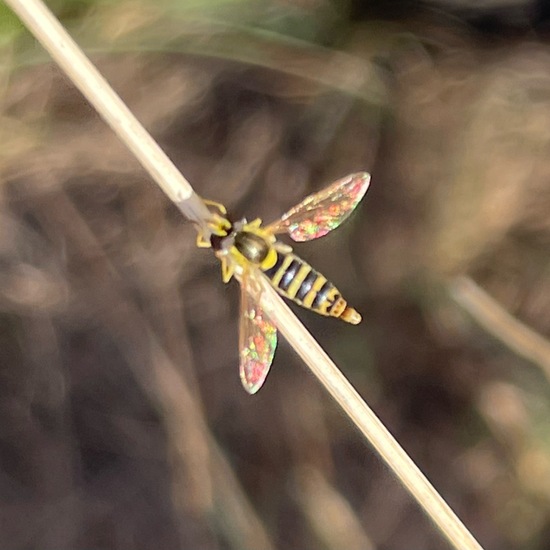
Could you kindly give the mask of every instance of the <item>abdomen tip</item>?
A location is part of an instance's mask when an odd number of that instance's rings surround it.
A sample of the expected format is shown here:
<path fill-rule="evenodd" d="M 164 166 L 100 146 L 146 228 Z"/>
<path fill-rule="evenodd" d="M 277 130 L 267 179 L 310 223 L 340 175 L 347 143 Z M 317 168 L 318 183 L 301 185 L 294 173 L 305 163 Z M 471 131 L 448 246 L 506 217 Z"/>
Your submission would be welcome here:
<path fill-rule="evenodd" d="M 341 316 L 341 319 L 351 324 L 356 325 L 360 323 L 362 319 L 362 317 L 355 309 L 348 307 L 347 306 Z"/>

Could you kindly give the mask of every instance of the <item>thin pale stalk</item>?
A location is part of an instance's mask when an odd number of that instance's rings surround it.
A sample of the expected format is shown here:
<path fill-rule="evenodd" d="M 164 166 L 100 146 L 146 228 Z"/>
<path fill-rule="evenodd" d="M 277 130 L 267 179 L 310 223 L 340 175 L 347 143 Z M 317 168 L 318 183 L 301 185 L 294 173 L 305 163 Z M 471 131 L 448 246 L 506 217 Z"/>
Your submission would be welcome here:
<path fill-rule="evenodd" d="M 186 217 L 199 224 L 209 216 L 208 210 L 189 183 L 132 113 L 74 41 L 44 3 L 39 0 L 11 0 L 6 2 L 20 18 L 82 93 L 135 156 L 152 178 L 166 194 L 182 211 Z"/>
<path fill-rule="evenodd" d="M 170 161 L 78 47 L 57 20 L 40 0 L 6 0 L 43 45 L 131 150 L 171 200 L 177 204 L 184 214 L 197 223 L 203 226 L 209 214 L 206 207 Z M 456 550 L 481 550 L 481 547 L 450 508 L 358 394 L 316 341 L 264 279 L 263 284 L 266 309 L 281 332 L 373 446 L 395 474 L 416 499 Z"/>
<path fill-rule="evenodd" d="M 262 278 L 263 282 L 263 305 L 271 318 L 287 340 L 367 439 L 398 478 L 414 497 L 444 535 L 455 548 L 461 550 L 482 550 L 480 545 L 399 444 L 382 423 L 371 408 L 367 405 L 331 359 L 270 285 L 266 278 Z"/>
<path fill-rule="evenodd" d="M 348 550 L 376 550 L 375 544 L 370 540 L 349 503 L 339 492 L 332 487 L 324 475 L 313 466 L 302 466 L 295 469 L 296 489 L 296 497 L 305 513 L 313 530 L 324 547 L 328 550 L 340 550 L 344 548 Z M 330 516 L 330 522 L 325 521 Z"/>
<path fill-rule="evenodd" d="M 539 366 L 550 381 L 550 342 L 541 335 L 517 319 L 508 312 L 504 308 L 469 277 L 459 277 L 451 282 L 450 287 L 453 298 L 483 327 L 505 345 L 519 355 Z"/>

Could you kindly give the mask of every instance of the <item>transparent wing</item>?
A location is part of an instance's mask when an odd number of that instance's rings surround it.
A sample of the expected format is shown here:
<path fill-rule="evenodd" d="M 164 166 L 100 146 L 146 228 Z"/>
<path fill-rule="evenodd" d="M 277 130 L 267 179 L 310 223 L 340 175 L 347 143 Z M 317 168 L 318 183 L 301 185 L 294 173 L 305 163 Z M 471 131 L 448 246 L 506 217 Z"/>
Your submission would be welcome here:
<path fill-rule="evenodd" d="M 305 198 L 302 202 L 285 213 L 281 219 L 267 226 L 266 229 L 274 234 L 287 232 L 294 241 L 301 242 L 315 239 L 323 236 L 339 226 L 352 213 L 367 191 L 370 181 L 370 176 L 366 171 L 349 175 L 335 182 L 326 188 Z"/>
<path fill-rule="evenodd" d="M 239 335 L 240 367 L 240 375 L 243 386 L 248 393 L 255 394 L 263 385 L 272 363 L 277 343 L 277 329 L 269 320 L 260 306 L 261 288 L 258 282 L 254 278 L 255 271 L 245 269 L 241 278 L 241 305 Z"/>

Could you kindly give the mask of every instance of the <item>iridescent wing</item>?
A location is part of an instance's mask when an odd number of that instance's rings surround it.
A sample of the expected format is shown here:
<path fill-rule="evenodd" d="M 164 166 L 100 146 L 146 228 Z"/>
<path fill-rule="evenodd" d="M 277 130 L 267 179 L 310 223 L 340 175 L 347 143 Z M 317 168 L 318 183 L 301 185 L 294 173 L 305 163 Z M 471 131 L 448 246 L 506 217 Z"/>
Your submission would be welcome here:
<path fill-rule="evenodd" d="M 366 171 L 349 175 L 335 182 L 326 188 L 305 198 L 302 202 L 285 213 L 281 219 L 267 226 L 266 230 L 275 234 L 287 232 L 294 241 L 301 242 L 315 239 L 325 235 L 337 227 L 348 218 L 366 193 L 370 182 L 370 176 Z"/>
<path fill-rule="evenodd" d="M 244 270 L 241 279 L 241 307 L 239 329 L 240 375 L 243 386 L 248 393 L 255 394 L 263 385 L 272 363 L 277 343 L 277 330 L 267 317 L 260 305 L 261 292 L 259 283 L 254 280 L 254 271 Z"/>

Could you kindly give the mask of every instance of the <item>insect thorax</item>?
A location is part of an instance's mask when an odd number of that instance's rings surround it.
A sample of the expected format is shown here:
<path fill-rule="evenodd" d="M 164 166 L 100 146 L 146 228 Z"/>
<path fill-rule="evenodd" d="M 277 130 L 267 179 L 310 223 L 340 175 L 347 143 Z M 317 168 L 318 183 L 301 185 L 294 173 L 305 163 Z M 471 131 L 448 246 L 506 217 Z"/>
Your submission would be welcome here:
<path fill-rule="evenodd" d="M 234 236 L 234 245 L 238 252 L 247 260 L 252 263 L 260 265 L 265 260 L 269 253 L 271 246 L 262 236 L 250 231 L 237 231 Z"/>

